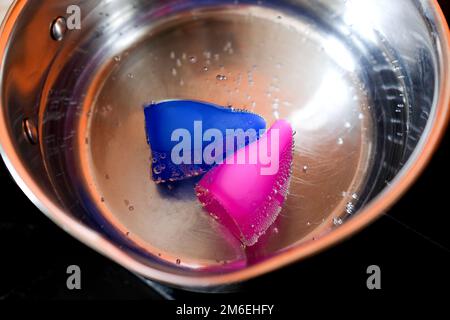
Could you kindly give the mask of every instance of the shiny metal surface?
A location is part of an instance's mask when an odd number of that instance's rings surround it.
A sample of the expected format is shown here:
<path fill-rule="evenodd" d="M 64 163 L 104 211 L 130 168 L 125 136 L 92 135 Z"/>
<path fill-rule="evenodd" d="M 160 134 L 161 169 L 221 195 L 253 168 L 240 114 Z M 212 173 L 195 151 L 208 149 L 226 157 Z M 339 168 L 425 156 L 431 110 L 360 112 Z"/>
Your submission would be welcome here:
<path fill-rule="evenodd" d="M 63 40 L 64 35 L 67 31 L 67 26 L 66 21 L 64 17 L 59 17 L 55 19 L 51 25 L 50 30 L 51 36 L 54 40 L 59 41 Z"/>
<path fill-rule="evenodd" d="M 133 3 L 71 0 L 49 4 L 38 1 L 17 1 L 2 28 L 0 51 L 2 57 L 0 135 L 3 157 L 18 183 L 43 212 L 76 237 L 125 266 L 149 278 L 174 285 L 202 288 L 239 282 L 317 252 L 351 234 L 381 214 L 405 191 L 427 162 L 448 120 L 449 90 L 448 28 L 435 1 L 383 0 L 350 1 L 137 1 Z M 276 223 L 255 247 L 244 248 L 203 212 L 192 191 L 193 181 L 178 186 L 158 187 L 150 180 L 150 153 L 145 139 L 143 103 L 173 98 L 194 99 L 247 109 L 263 115 L 269 123 L 278 118 L 289 119 L 297 131 L 293 181 L 287 203 Z M 53 20 L 65 14 L 67 5 L 79 4 L 83 12 L 82 30 L 67 30 L 60 42 L 54 41 L 48 31 Z M 38 146 L 27 143 L 23 125 L 24 118 L 38 126 Z"/>

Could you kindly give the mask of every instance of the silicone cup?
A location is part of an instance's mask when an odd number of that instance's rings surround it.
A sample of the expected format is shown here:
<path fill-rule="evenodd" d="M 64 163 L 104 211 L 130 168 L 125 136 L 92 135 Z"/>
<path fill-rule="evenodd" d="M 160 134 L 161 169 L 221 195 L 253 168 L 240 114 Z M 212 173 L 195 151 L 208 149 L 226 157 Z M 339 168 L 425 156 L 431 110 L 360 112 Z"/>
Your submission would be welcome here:
<path fill-rule="evenodd" d="M 273 224 L 280 212 L 286 198 L 290 182 L 291 170 L 293 158 L 293 129 L 287 121 L 279 120 L 257 141 L 237 151 L 235 155 L 227 158 L 224 163 L 214 168 L 203 177 L 196 187 L 197 197 L 207 212 L 217 219 L 246 246 L 250 246 L 256 243 L 259 237 Z M 253 164 L 248 161 L 244 164 L 236 163 L 240 156 L 247 155 L 250 160 L 252 155 L 256 155 L 265 145 L 270 151 L 273 143 L 278 145 L 279 165 L 275 174 L 263 174 L 262 169 L 267 167 L 258 156 L 258 162 Z M 276 139 L 275 131 L 279 133 L 280 138 Z"/>
<path fill-rule="evenodd" d="M 258 115 L 245 111 L 226 108 L 212 104 L 194 101 L 182 100 L 173 100 L 156 103 L 152 103 L 144 109 L 146 125 L 147 139 L 151 149 L 152 155 L 152 177 L 155 182 L 161 183 L 181 180 L 202 174 L 210 170 L 216 164 L 207 164 L 202 158 L 201 163 L 195 163 L 194 156 L 198 150 L 202 155 L 204 149 L 211 142 L 202 142 L 199 145 L 194 143 L 195 132 L 194 131 L 196 121 L 200 121 L 202 125 L 202 131 L 205 132 L 209 129 L 217 129 L 222 133 L 223 139 L 223 145 L 226 146 L 226 129 L 241 129 L 245 131 L 249 129 L 254 129 L 257 134 L 255 138 L 259 139 L 259 131 L 266 128 L 266 124 L 264 119 Z M 192 138 L 191 149 L 191 159 L 190 163 L 175 164 L 171 158 L 172 149 L 180 142 L 176 141 L 172 141 L 172 133 L 178 129 L 184 129 L 188 131 Z M 227 152 L 235 152 L 238 148 L 237 144 L 235 149 L 226 151 L 225 147 L 222 155 L 217 155 L 217 159 L 223 160 L 226 156 Z M 247 140 L 244 146 L 248 144 Z"/>

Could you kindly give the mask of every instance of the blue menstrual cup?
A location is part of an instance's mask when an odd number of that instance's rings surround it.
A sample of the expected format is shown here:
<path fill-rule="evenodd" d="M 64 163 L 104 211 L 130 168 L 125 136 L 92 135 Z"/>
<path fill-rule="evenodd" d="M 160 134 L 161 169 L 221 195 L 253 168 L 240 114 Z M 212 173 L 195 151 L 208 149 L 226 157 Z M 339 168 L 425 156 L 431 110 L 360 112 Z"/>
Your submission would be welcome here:
<path fill-rule="evenodd" d="M 157 183 L 178 181 L 205 173 L 232 153 L 258 139 L 266 127 L 265 121 L 261 116 L 245 111 L 226 108 L 208 103 L 186 100 L 173 100 L 149 104 L 144 108 L 147 138 L 152 154 L 152 178 Z M 255 133 L 250 137 L 237 139 L 236 132 Z"/>

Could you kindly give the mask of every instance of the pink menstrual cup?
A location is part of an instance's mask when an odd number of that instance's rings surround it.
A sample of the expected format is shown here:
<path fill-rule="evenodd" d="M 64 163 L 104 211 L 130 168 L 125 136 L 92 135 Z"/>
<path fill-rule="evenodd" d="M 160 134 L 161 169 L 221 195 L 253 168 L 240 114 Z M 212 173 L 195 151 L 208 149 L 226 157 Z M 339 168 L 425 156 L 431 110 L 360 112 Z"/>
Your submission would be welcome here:
<path fill-rule="evenodd" d="M 196 186 L 197 196 L 207 212 L 217 219 L 246 246 L 254 245 L 262 234 L 273 224 L 281 210 L 287 195 L 290 182 L 291 169 L 293 158 L 293 131 L 291 126 L 287 121 L 279 120 L 257 141 L 239 150 L 234 154 L 226 158 L 225 162 L 209 171 Z"/>

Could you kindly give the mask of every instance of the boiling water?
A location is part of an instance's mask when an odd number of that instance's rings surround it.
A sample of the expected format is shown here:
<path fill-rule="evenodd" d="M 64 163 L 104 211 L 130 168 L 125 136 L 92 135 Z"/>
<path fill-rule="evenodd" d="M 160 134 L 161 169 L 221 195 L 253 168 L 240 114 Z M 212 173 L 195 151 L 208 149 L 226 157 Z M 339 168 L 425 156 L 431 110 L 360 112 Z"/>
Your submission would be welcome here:
<path fill-rule="evenodd" d="M 103 61 L 90 76 L 83 102 L 76 116 L 76 139 L 73 147 L 78 157 L 71 160 L 75 175 L 81 178 L 76 187 L 81 203 L 102 227 L 116 237 L 122 237 L 147 254 L 174 264 L 195 268 L 255 261 L 300 242 L 312 241 L 329 230 L 344 223 L 368 198 L 367 184 L 376 167 L 377 132 L 375 123 L 383 118 L 374 111 L 374 101 L 368 88 L 374 82 L 361 67 L 361 56 L 345 43 L 347 34 L 332 32 L 319 24 L 312 24 L 308 16 L 296 16 L 257 6 L 222 8 L 207 8 L 169 18 L 151 26 L 136 25 L 133 30 L 119 35 L 120 43 L 108 61 Z M 196 179 L 182 184 L 157 186 L 151 179 L 151 156 L 146 140 L 143 107 L 145 103 L 166 99 L 193 99 L 248 110 L 262 115 L 270 125 L 277 119 L 288 119 L 296 131 L 293 173 L 289 196 L 279 218 L 254 247 L 244 248 L 201 208 L 193 189 Z M 401 97 L 401 80 L 388 84 L 387 90 Z M 59 185 L 58 172 L 53 172 L 54 184 Z M 387 70 L 391 70 L 388 55 L 384 54 Z"/>

